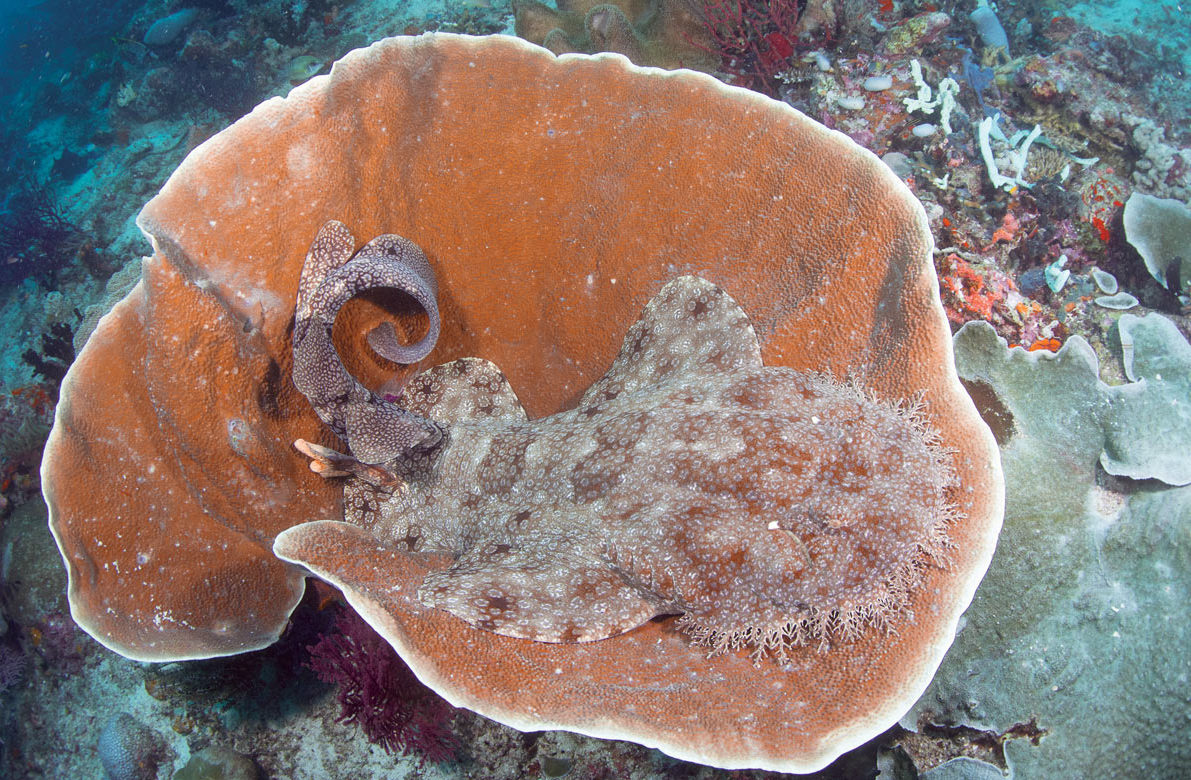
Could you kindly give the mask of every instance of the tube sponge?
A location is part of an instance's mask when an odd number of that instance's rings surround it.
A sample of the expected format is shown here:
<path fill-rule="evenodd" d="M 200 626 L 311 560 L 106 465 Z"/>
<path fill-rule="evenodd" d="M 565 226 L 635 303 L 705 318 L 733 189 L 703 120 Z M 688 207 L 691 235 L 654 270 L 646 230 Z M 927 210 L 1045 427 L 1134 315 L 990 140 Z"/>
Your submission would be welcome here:
<path fill-rule="evenodd" d="M 975 24 L 978 33 L 985 46 L 992 49 L 1001 48 L 1008 54 L 1008 43 L 1007 34 L 993 10 L 986 5 L 982 5 L 969 15 L 969 19 Z"/>

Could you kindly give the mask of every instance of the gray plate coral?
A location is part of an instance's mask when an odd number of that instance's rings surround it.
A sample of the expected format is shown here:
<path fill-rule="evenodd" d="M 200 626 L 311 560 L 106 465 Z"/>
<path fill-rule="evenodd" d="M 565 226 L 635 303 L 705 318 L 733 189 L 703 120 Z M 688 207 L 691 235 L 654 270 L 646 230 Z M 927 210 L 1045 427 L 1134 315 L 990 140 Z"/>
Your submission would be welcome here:
<path fill-rule="evenodd" d="M 1073 337 L 1056 355 L 1008 349 L 985 322 L 966 325 L 955 337 L 957 362 L 963 380 L 982 388 L 976 396 L 995 400 L 1008 492 L 1005 524 L 991 568 L 965 617 L 965 625 L 926 694 L 902 722 L 912 730 L 919 720 L 1004 733 L 1033 719 L 1043 735 L 1037 745 L 1011 738 L 1003 748 L 1014 777 L 1176 777 L 1191 759 L 1186 733 L 1186 681 L 1191 675 L 1190 645 L 1185 606 L 1191 602 L 1191 487 L 1164 485 L 1172 459 L 1186 465 L 1191 439 L 1184 424 L 1191 409 L 1189 346 L 1169 321 L 1153 313 L 1145 318 L 1122 316 L 1121 329 L 1133 346 L 1132 367 L 1141 381 L 1111 388 L 1098 379 L 1098 362 L 1083 338 Z M 1130 475 L 1145 482 L 1109 479 L 1096 466 L 1116 446 L 1130 450 Z"/>

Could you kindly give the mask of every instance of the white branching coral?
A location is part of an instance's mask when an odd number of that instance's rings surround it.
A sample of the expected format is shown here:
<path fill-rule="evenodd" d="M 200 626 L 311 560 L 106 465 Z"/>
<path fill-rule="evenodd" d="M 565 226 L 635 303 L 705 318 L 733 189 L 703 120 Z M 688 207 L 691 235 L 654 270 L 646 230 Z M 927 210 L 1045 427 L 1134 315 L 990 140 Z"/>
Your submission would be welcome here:
<path fill-rule="evenodd" d="M 940 80 L 937 96 L 923 77 L 921 66 L 918 60 L 911 60 L 911 75 L 917 90 L 916 96 L 903 99 L 908 112 L 920 111 L 927 114 L 939 113 L 939 122 L 946 134 L 950 135 L 953 131 L 950 121 L 951 115 L 955 107 L 955 99 L 959 92 L 959 84 L 949 76 Z"/>

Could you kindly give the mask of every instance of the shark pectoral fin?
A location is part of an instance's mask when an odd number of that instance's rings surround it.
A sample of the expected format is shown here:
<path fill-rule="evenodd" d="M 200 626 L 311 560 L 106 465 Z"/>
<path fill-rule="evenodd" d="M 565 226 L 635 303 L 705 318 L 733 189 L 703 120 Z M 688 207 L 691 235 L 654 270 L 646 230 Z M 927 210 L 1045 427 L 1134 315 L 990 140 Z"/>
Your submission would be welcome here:
<path fill-rule="evenodd" d="M 506 636 L 555 643 L 589 642 L 620 634 L 668 612 L 660 600 L 628 583 L 605 563 L 563 551 L 562 541 L 557 545 L 520 548 L 489 542 L 463 556 L 451 568 L 427 574 L 417 594 L 423 604 L 447 611 L 474 626 Z"/>

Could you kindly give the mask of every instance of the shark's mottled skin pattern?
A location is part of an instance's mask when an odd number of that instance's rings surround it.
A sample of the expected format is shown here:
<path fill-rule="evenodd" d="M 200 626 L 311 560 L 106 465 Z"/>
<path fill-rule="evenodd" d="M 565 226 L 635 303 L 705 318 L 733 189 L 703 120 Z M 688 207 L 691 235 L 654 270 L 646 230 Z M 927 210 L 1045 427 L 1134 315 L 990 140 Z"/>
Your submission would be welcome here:
<path fill-rule="evenodd" d="M 300 278 L 295 315 L 293 342 L 295 385 L 310 401 L 321 419 L 341 438 L 347 441 L 353 456 L 364 464 L 377 464 L 422 447 L 432 447 L 440 440 L 442 432 L 422 418 L 413 417 L 362 385 L 346 370 L 332 344 L 332 326 L 341 307 L 352 297 L 367 290 L 382 287 L 398 289 L 412 296 L 429 314 L 430 330 L 416 345 L 400 345 L 391 323 L 368 334 L 369 345 L 383 357 L 398 363 L 416 363 L 432 351 L 440 326 L 436 297 L 437 286 L 432 269 L 418 246 L 397 235 L 381 235 L 355 253 L 355 238 L 343 223 L 331 220 L 321 228 L 307 255 Z"/>
<path fill-rule="evenodd" d="M 367 436 L 386 442 L 407 440 L 416 420 L 442 438 L 397 449 L 387 459 L 370 463 L 299 441 L 324 476 L 350 476 L 345 488 L 345 519 L 367 528 L 386 545 L 411 552 L 450 552 L 454 565 L 426 576 L 418 593 L 421 601 L 495 633 L 547 642 L 593 642 L 631 629 L 659 615 L 676 614 L 689 635 L 717 650 L 746 646 L 781 657 L 793 643 L 845 641 L 870 626 L 886 627 L 927 565 L 939 565 L 953 509 L 946 495 L 954 477 L 947 457 L 915 411 L 875 400 L 853 382 L 842 383 L 824 375 L 762 365 L 757 338 L 747 316 L 721 288 L 689 275 L 667 283 L 629 330 L 613 365 L 572 410 L 530 421 L 502 373 L 489 362 L 474 357 L 435 367 L 409 382 L 394 411 L 379 404 Z M 339 358 L 295 350 L 295 376 L 309 374 Z M 371 401 L 364 397 L 359 415 L 365 419 Z"/>

